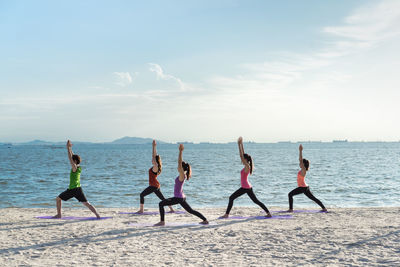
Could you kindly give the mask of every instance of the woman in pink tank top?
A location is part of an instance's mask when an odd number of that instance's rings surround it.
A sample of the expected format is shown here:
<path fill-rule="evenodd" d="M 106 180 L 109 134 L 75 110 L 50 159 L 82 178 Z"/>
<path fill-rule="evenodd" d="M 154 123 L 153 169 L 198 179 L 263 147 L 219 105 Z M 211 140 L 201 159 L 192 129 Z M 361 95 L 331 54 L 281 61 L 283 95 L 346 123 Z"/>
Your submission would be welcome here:
<path fill-rule="evenodd" d="M 307 172 L 309 168 L 309 162 L 307 159 L 303 159 L 302 154 L 303 147 L 300 143 L 299 150 L 299 165 L 301 169 L 298 173 L 297 176 L 297 181 L 298 187 L 290 192 L 288 195 L 289 201 L 289 208 L 288 212 L 293 212 L 293 196 L 296 195 L 304 193 L 306 196 L 318 204 L 322 209 L 322 211 L 327 211 L 327 210 L 320 200 L 317 199 L 311 192 L 308 185 L 305 182 L 305 177 Z"/>
<path fill-rule="evenodd" d="M 241 171 L 241 187 L 237 190 L 229 197 L 229 201 L 227 209 L 225 214 L 220 218 L 228 218 L 235 199 L 246 193 L 251 199 L 255 203 L 261 207 L 266 213 L 266 217 L 271 217 L 270 213 L 266 206 L 260 201 L 257 198 L 254 193 L 251 185 L 248 180 L 249 174 L 252 174 L 253 168 L 253 163 L 252 159 L 250 155 L 244 153 L 243 142 L 242 137 L 239 137 L 238 141 L 239 153 L 242 163 L 244 167 Z"/>
<path fill-rule="evenodd" d="M 165 215 L 164 206 L 171 206 L 176 204 L 180 204 L 187 212 L 196 216 L 203 220 L 200 222 L 200 224 L 207 224 L 209 223 L 205 217 L 201 213 L 197 211 L 192 209 L 186 201 L 186 197 L 183 191 L 183 187 L 185 180 L 189 180 L 191 176 L 191 168 L 190 164 L 183 161 L 182 159 L 182 155 L 184 148 L 183 144 L 179 144 L 178 168 L 179 176 L 175 178 L 174 193 L 174 197 L 163 200 L 159 203 L 160 218 L 160 222 L 154 225 L 157 226 L 161 226 L 165 225 Z"/>

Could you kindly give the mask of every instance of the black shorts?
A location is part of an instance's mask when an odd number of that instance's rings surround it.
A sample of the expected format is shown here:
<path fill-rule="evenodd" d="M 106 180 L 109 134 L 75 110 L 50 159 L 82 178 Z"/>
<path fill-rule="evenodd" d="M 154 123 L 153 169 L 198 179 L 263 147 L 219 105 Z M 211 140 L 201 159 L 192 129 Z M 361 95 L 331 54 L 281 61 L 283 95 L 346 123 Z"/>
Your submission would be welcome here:
<path fill-rule="evenodd" d="M 65 201 L 69 200 L 70 198 L 74 197 L 80 202 L 87 202 L 87 200 L 83 192 L 81 187 L 79 187 L 72 189 L 68 189 L 60 194 L 58 197 Z"/>

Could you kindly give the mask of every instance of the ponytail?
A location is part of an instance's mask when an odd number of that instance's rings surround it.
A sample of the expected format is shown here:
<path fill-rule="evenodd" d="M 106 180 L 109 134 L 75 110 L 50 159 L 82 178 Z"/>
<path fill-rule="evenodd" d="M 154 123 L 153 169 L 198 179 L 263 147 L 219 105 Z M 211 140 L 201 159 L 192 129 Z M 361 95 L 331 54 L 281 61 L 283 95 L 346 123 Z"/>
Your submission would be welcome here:
<path fill-rule="evenodd" d="M 158 171 L 157 174 L 159 175 L 161 173 L 162 169 L 162 163 L 160 155 L 157 154 L 155 157 L 156 162 L 158 167 Z"/>
<path fill-rule="evenodd" d="M 253 164 L 252 157 L 248 154 L 244 153 L 243 155 L 244 157 L 247 161 L 250 166 L 250 174 L 252 174 L 253 170 Z"/>
<path fill-rule="evenodd" d="M 187 164 L 188 168 L 187 166 L 187 171 L 186 176 L 187 174 L 187 180 L 189 180 L 190 179 L 192 174 L 191 165 L 189 164 Z"/>
<path fill-rule="evenodd" d="M 309 168 L 309 160 L 303 158 L 303 164 L 306 169 L 307 172 Z"/>
<path fill-rule="evenodd" d="M 190 164 L 186 162 L 182 161 L 182 167 L 183 169 L 186 173 L 186 179 L 189 180 L 192 174 L 192 172 Z"/>

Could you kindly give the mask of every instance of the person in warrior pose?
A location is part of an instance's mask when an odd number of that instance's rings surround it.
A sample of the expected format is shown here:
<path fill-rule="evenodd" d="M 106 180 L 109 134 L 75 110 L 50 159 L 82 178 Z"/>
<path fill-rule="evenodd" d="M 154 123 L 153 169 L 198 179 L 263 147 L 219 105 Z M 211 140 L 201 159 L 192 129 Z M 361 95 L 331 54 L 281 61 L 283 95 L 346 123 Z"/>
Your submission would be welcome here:
<path fill-rule="evenodd" d="M 235 199 L 246 193 L 250 198 L 253 202 L 260 206 L 266 213 L 266 217 L 272 217 L 268 209 L 262 202 L 258 200 L 254 193 L 251 185 L 248 180 L 248 176 L 252 174 L 254 165 L 253 164 L 252 157 L 244 152 L 243 141 L 242 137 L 239 137 L 238 141 L 239 153 L 242 163 L 244 167 L 241 171 L 241 187 L 237 190 L 229 197 L 229 201 L 227 209 L 225 214 L 220 218 L 228 218 Z"/>
<path fill-rule="evenodd" d="M 84 194 L 80 184 L 80 176 L 82 170 L 80 164 L 81 160 L 79 155 L 73 154 L 72 149 L 72 143 L 68 139 L 67 144 L 68 158 L 71 166 L 70 177 L 70 181 L 68 189 L 60 194 L 56 199 L 57 213 L 53 218 L 62 218 L 61 210 L 62 204 L 62 200 L 66 201 L 71 198 L 74 197 L 80 202 L 91 210 L 96 216 L 99 220 L 100 216 L 95 209 L 95 207 L 88 202 Z"/>
<path fill-rule="evenodd" d="M 162 164 L 161 157 L 157 153 L 156 145 L 157 145 L 155 140 L 153 140 L 152 147 L 152 164 L 153 166 L 148 170 L 149 176 L 149 186 L 145 189 L 143 191 L 140 195 L 140 207 L 139 211 L 136 212 L 139 213 L 143 213 L 144 211 L 144 197 L 152 193 L 155 193 L 160 200 L 164 200 L 165 198 L 162 193 L 160 189 L 160 184 L 157 178 L 161 173 L 162 169 Z M 170 210 L 170 212 L 174 212 L 172 206 L 169 206 Z"/>
<path fill-rule="evenodd" d="M 293 196 L 295 195 L 302 194 L 302 193 L 315 202 L 321 207 L 322 211 L 327 211 L 327 210 L 320 200 L 317 199 L 311 192 L 308 185 L 305 182 L 305 177 L 307 172 L 309 168 L 309 164 L 310 164 L 308 160 L 303 158 L 302 155 L 303 146 L 300 143 L 299 148 L 299 165 L 301 169 L 298 173 L 297 176 L 297 181 L 298 187 L 293 190 L 288 194 L 289 202 L 289 208 L 288 212 L 293 212 Z"/>
<path fill-rule="evenodd" d="M 179 204 L 189 213 L 198 217 L 203 220 L 199 224 L 207 224 L 209 223 L 205 217 L 201 213 L 197 211 L 192 209 L 188 203 L 187 203 L 185 194 L 183 192 L 183 185 L 185 181 L 191 179 L 191 168 L 190 164 L 183 161 L 182 158 L 182 154 L 184 149 L 184 145 L 180 143 L 179 147 L 178 168 L 179 175 L 175 180 L 174 193 L 174 197 L 163 200 L 159 203 L 160 221 L 159 223 L 155 224 L 155 226 L 161 226 L 165 225 L 165 215 L 164 206 L 169 206 Z"/>

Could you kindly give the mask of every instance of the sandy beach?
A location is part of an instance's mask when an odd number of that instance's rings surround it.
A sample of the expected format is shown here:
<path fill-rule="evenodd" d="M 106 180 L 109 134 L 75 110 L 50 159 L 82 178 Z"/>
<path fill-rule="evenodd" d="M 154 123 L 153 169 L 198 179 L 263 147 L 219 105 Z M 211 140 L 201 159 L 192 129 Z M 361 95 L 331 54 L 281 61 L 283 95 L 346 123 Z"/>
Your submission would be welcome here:
<path fill-rule="evenodd" d="M 0 210 L 0 266 L 7 266 L 165 266 L 283 266 L 313 265 L 320 266 L 334 265 L 353 266 L 400 266 L 400 208 L 343 208 L 331 209 L 329 213 L 295 213 L 291 219 L 271 219 L 217 220 L 224 212 L 225 208 L 199 209 L 213 224 L 208 226 L 194 225 L 155 227 L 136 226 L 131 224 L 158 223 L 159 215 L 132 215 L 119 213 L 133 210 L 118 208 L 99 209 L 101 216 L 112 216 L 113 219 L 90 221 L 38 219 L 34 216 L 55 215 L 55 209 L 34 209 L 9 208 Z M 166 214 L 166 222 L 175 223 L 185 222 L 190 223 L 199 222 L 198 218 L 189 214 Z M 255 207 L 234 207 L 230 215 L 252 216 L 260 215 L 260 209 Z M 64 208 L 63 216 L 92 216 L 89 210 Z M 282 208 L 275 207 L 270 210 L 281 210 Z"/>

